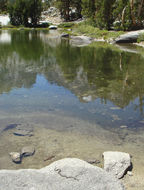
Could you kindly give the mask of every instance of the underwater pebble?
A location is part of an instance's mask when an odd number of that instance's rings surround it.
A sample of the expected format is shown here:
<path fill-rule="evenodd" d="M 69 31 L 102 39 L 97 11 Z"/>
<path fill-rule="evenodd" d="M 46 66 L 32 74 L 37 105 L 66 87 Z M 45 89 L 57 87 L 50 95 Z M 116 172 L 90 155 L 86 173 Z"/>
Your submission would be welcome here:
<path fill-rule="evenodd" d="M 28 156 L 32 156 L 35 152 L 35 148 L 31 146 L 26 146 L 28 147 L 23 147 L 21 151 L 21 155 L 25 157 Z"/>
<path fill-rule="evenodd" d="M 133 173 L 130 171 L 129 171 L 126 173 L 130 176 L 133 176 Z"/>
<path fill-rule="evenodd" d="M 21 154 L 17 152 L 13 152 L 9 153 L 9 154 L 11 158 L 14 163 L 20 163 L 21 161 Z"/>

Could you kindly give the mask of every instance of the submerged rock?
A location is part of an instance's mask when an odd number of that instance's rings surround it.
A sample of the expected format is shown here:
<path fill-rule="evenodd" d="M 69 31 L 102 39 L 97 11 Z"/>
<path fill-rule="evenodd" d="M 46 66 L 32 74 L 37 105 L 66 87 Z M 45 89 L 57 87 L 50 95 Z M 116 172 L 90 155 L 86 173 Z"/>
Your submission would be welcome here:
<path fill-rule="evenodd" d="M 35 152 L 35 148 L 31 146 L 25 146 L 27 147 L 23 147 L 21 151 L 21 155 L 25 157 L 28 156 L 32 156 Z"/>
<path fill-rule="evenodd" d="M 25 190 L 32 189 L 55 190 L 106 190 L 104 189 L 111 190 L 123 190 L 125 189 L 119 180 L 117 179 L 112 175 L 99 167 L 93 166 L 84 161 L 74 158 L 68 158 L 61 160 L 57 161 L 46 167 L 39 170 L 30 169 L 26 170 L 11 170 L 13 171 L 5 170 L 0 170 L 0 174 L 1 184 L 0 182 L 1 189 L 8 190 L 13 189 L 18 189 Z"/>
<path fill-rule="evenodd" d="M 32 129 L 31 125 L 27 124 L 18 124 L 14 132 L 13 133 L 14 135 L 21 136 L 33 136 L 33 127 Z"/>
<path fill-rule="evenodd" d="M 85 36 L 71 36 L 70 43 L 72 46 L 80 47 L 89 45 L 92 41 L 93 40 L 89 37 Z"/>
<path fill-rule="evenodd" d="M 14 163 L 21 163 L 21 154 L 17 152 L 13 152 L 9 153 L 9 154 L 11 158 Z"/>
<path fill-rule="evenodd" d="M 113 174 L 118 178 L 122 178 L 127 170 L 131 165 L 131 161 L 130 156 L 128 153 L 118 152 L 113 152 L 107 151 L 109 152 L 105 152 L 103 153 L 104 159 L 104 169 L 108 172 L 112 173 Z"/>
<path fill-rule="evenodd" d="M 18 124 L 10 124 L 6 126 L 3 131 L 7 131 L 17 127 Z"/>
<path fill-rule="evenodd" d="M 14 130 L 16 131 L 12 134 L 19 136 L 33 136 L 33 135 L 32 131 L 20 129 L 18 130 Z"/>

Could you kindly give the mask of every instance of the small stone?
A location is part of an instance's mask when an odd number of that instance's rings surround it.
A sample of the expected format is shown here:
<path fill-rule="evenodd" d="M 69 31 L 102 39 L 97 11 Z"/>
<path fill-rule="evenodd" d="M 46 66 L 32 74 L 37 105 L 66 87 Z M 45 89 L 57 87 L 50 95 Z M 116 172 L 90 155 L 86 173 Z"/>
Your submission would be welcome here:
<path fill-rule="evenodd" d="M 13 162 L 16 163 L 20 163 L 21 161 L 21 154 L 17 152 L 12 152 L 8 154 L 10 155 Z"/>
<path fill-rule="evenodd" d="M 133 176 L 133 173 L 130 171 L 129 171 L 126 173 L 130 176 Z"/>
<path fill-rule="evenodd" d="M 35 152 L 35 148 L 31 146 L 26 146 L 28 147 L 23 147 L 21 151 L 21 155 L 25 157 L 28 156 L 32 156 Z"/>

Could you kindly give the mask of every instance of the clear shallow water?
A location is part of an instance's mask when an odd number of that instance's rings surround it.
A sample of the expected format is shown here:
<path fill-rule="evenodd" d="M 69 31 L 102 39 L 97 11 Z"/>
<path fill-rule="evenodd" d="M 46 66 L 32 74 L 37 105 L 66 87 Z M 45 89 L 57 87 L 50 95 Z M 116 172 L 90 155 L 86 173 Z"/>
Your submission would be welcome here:
<path fill-rule="evenodd" d="M 1 37 L 0 46 L 0 110 L 6 113 L 13 113 L 21 115 L 24 113 L 41 112 L 47 113 L 50 111 L 57 114 L 62 114 L 69 116 L 77 117 L 95 124 L 99 124 L 104 128 L 110 129 L 126 125 L 131 129 L 136 129 L 143 128 L 143 101 L 144 87 L 143 83 L 144 79 L 144 58 L 141 54 L 122 52 L 99 44 L 94 47 L 71 47 L 68 40 L 61 40 L 54 35 L 48 34 L 48 32 L 28 31 L 1 31 L 0 36 L 7 36 L 4 41 Z"/>
<path fill-rule="evenodd" d="M 103 167 L 102 152 L 111 150 L 128 152 L 132 155 L 133 171 L 133 177 L 125 177 L 123 181 L 128 190 L 144 190 L 144 184 L 143 177 L 144 169 L 144 151 L 144 116 L 143 112 L 144 78 L 144 57 L 142 52 L 139 53 L 135 47 L 130 48 L 131 52 L 121 51 L 114 46 L 98 43 L 89 47 L 72 47 L 69 40 L 61 40 L 56 32 L 51 33 L 39 31 L 0 31 L 0 169 L 40 168 L 45 166 L 56 160 L 66 157 L 75 157 L 86 160 L 94 158 L 101 161 L 99 167 Z M 25 146 L 33 145 L 36 150 L 34 156 L 23 159 L 21 164 L 14 164 L 8 154 L 14 151 L 19 152 Z M 22 137 L 13 135 L 16 124 L 28 124 L 34 128 L 34 134 L 31 138 L 26 136 Z M 44 160 L 54 155 L 53 159 L 45 161 Z M 125 125 L 129 128 L 120 128 L 121 125 Z"/>

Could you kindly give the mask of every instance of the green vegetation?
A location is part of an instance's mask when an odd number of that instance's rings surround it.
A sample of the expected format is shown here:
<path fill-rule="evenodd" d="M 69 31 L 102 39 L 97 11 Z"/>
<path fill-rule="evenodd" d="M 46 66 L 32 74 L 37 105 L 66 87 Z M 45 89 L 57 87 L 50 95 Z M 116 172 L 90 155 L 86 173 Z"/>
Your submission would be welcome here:
<path fill-rule="evenodd" d="M 143 42 L 144 40 L 144 33 L 143 33 L 141 34 L 140 34 L 137 41 L 139 42 Z"/>
<path fill-rule="evenodd" d="M 84 16 L 91 20 L 91 23 L 95 26 L 101 29 L 106 29 L 108 30 L 112 28 L 119 30 L 128 30 L 137 29 L 143 27 L 144 13 L 144 1 L 142 0 L 91 0 L 57 0 L 56 3 L 60 10 L 62 15 L 66 21 L 72 20 L 74 18 L 73 16 L 73 12 L 71 9 L 75 10 L 75 14 L 78 17 Z"/>
<path fill-rule="evenodd" d="M 81 18 L 82 17 L 81 13 L 82 9 L 82 5 L 81 7 L 82 1 L 80 0 L 57 0 L 55 3 L 56 5 L 59 9 L 61 13 L 61 16 L 66 20 L 64 21 L 69 21 L 77 18 Z"/>
<path fill-rule="evenodd" d="M 9 2 L 8 9 L 10 17 L 11 24 L 15 25 L 16 26 L 22 25 L 26 26 L 30 26 L 30 25 L 35 27 L 36 26 L 37 26 L 39 20 L 41 15 L 42 9 L 42 1 L 40 0 L 16 0 L 13 2 Z M 29 21 L 30 19 L 30 23 Z"/>
<path fill-rule="evenodd" d="M 91 25 L 102 30 L 121 30 L 125 31 L 130 30 L 144 28 L 144 0 L 54 0 L 44 0 L 46 1 L 38 0 L 0 0 L 0 13 L 9 12 L 11 23 L 16 26 L 22 25 L 26 26 L 30 26 L 36 27 L 40 18 L 42 10 L 47 10 L 50 5 L 53 5 L 59 8 L 62 18 L 67 22 L 76 20 L 76 19 L 84 17 L 85 19 L 89 21 L 89 25 Z M 69 26 L 66 25 L 63 27 L 70 27 L 70 23 Z M 79 26 L 80 30 L 82 29 L 82 26 Z M 91 30 L 90 28 L 89 26 L 89 30 Z"/>
<path fill-rule="evenodd" d="M 7 2 L 9 1 L 5 0 L 0 0 L 0 14 L 5 14 L 7 11 Z"/>
<path fill-rule="evenodd" d="M 81 22 L 83 23 L 75 24 L 73 28 L 74 34 L 81 35 L 86 35 L 93 38 L 101 38 L 106 40 L 112 38 L 114 39 L 122 34 L 124 34 L 124 32 L 122 31 L 115 31 L 101 30 L 98 28 L 91 25 L 87 22 Z"/>
<path fill-rule="evenodd" d="M 59 28 L 70 28 L 74 26 L 75 24 L 71 22 L 65 22 L 60 24 L 59 23 Z"/>

